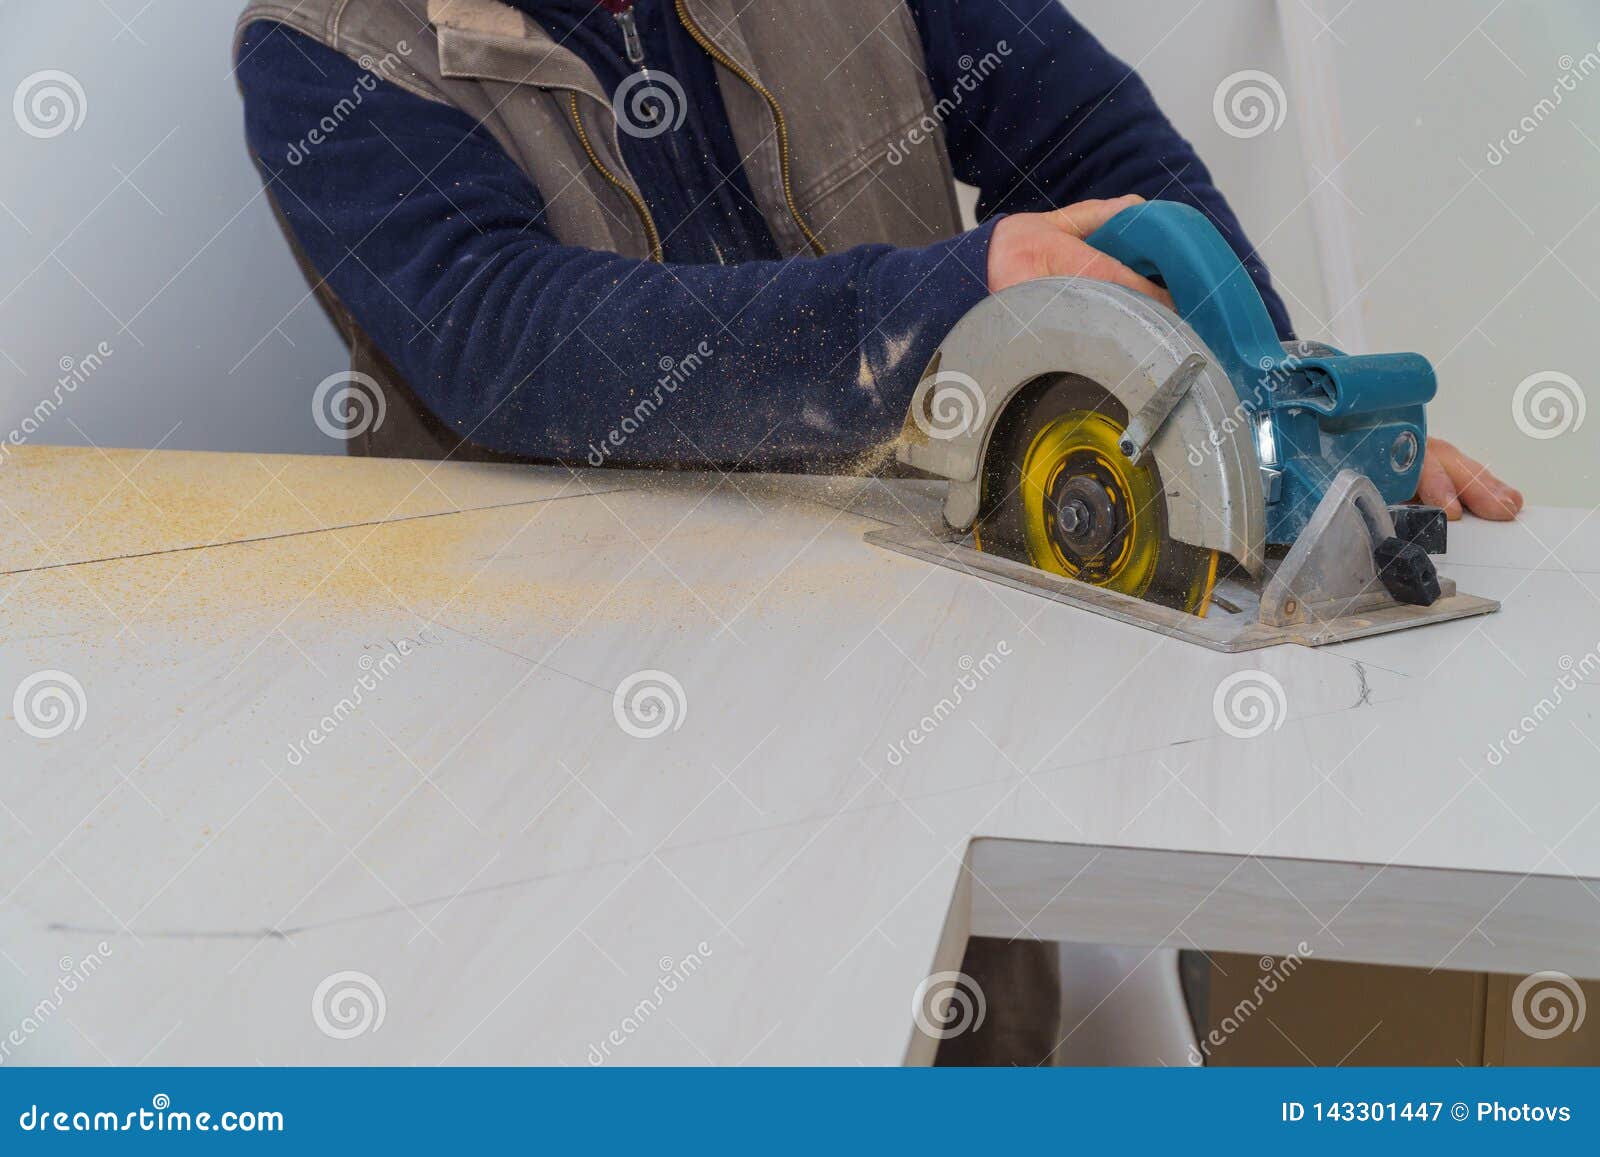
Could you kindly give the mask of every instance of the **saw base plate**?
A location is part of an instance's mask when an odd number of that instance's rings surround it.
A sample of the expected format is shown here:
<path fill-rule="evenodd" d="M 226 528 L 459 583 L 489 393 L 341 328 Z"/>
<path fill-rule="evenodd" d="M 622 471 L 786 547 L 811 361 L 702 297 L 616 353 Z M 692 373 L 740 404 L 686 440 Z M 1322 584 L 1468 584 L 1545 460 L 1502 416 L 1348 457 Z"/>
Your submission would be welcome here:
<path fill-rule="evenodd" d="M 1143 601 L 1136 597 L 1058 576 L 1001 556 L 981 552 L 970 545 L 971 536 L 955 532 L 939 537 L 920 527 L 894 527 L 868 533 L 865 540 L 873 545 L 1121 621 L 1222 652 L 1240 652 L 1289 643 L 1313 647 L 1435 623 L 1495 612 L 1501 608 L 1496 600 L 1456 592 L 1453 581 L 1441 578 L 1442 596 L 1429 607 L 1411 606 L 1364 598 L 1349 601 L 1352 612 L 1284 626 L 1270 626 L 1259 622 L 1261 587 L 1226 578 L 1217 582 L 1209 610 L 1203 618 Z M 1385 605 L 1362 607 L 1375 600 Z M 1269 562 L 1268 582 L 1275 565 Z"/>

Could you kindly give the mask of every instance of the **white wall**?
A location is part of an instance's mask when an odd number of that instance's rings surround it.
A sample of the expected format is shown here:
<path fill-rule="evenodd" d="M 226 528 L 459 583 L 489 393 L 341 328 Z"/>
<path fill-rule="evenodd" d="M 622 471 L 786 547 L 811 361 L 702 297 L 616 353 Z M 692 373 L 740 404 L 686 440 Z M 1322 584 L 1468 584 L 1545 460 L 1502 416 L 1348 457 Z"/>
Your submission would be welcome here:
<path fill-rule="evenodd" d="M 1593 341 L 1600 323 L 1600 10 L 1592 0 L 1525 0 L 1497 8 L 1488 0 L 1467 3 L 1359 5 L 1334 24 L 1341 105 L 1352 142 L 1371 137 L 1348 161 L 1346 192 L 1358 210 L 1356 261 L 1367 290 L 1359 302 L 1374 348 L 1415 346 L 1439 366 L 1442 396 L 1433 425 L 1493 454 L 1537 501 L 1590 505 L 1600 502 L 1600 411 L 1577 429 L 1547 440 L 1527 436 L 1514 420 L 1512 398 L 1520 382 L 1545 370 L 1566 373 L 1600 406 L 1600 380 Z M 1594 69 L 1505 161 L 1491 166 L 1486 152 L 1553 90 L 1569 56 L 1574 65 L 1587 54 Z"/>
<path fill-rule="evenodd" d="M 308 399 L 317 382 L 345 362 L 342 346 L 312 300 L 297 307 L 306 290 L 273 223 L 243 146 L 239 100 L 229 71 L 232 28 L 241 4 L 202 0 L 6 0 L 0 11 L 0 375 L 0 439 L 18 427 L 58 386 L 64 359 L 79 363 L 104 341 L 112 353 L 46 420 L 31 441 L 126 446 L 331 452 L 342 448 L 317 432 Z M 14 118 L 12 96 L 25 79 L 45 69 L 67 72 L 82 88 L 82 127 L 42 140 L 25 133 Z"/>
<path fill-rule="evenodd" d="M 1585 80 L 1498 166 L 1484 154 L 1555 87 L 1564 53 L 1578 63 L 1600 38 L 1594 0 L 1284 0 L 1301 24 L 1322 30 L 1314 45 L 1334 75 L 1329 92 L 1310 91 L 1286 56 L 1272 0 L 1074 0 L 1073 11 L 1121 56 L 1138 65 L 1180 128 L 1194 141 L 1265 253 L 1305 336 L 1360 330 L 1365 349 L 1416 349 L 1436 360 L 1442 378 L 1432 426 L 1487 455 L 1537 502 L 1600 502 L 1600 414 L 1555 439 L 1530 438 L 1512 419 L 1512 393 L 1529 374 L 1560 370 L 1587 390 L 1600 382 L 1587 339 L 1600 313 L 1600 73 Z M 238 449 L 336 451 L 311 420 L 309 392 L 343 360 L 336 338 L 304 290 L 272 223 L 244 154 L 227 52 L 236 5 L 209 0 L 1 0 L 0 98 L 38 70 L 64 69 L 83 85 L 88 113 L 81 129 L 38 141 L 0 115 L 0 437 L 54 388 L 63 358 L 80 359 L 105 340 L 115 352 L 34 437 L 39 441 Z M 1355 301 L 1331 300 L 1318 247 L 1303 131 L 1321 132 L 1332 122 L 1342 128 L 1337 198 L 1344 198 Z M 1213 115 L 1213 96 L 1221 80 L 1245 68 L 1269 72 L 1284 85 L 1288 108 L 1282 127 L 1245 140 L 1222 131 Z"/>

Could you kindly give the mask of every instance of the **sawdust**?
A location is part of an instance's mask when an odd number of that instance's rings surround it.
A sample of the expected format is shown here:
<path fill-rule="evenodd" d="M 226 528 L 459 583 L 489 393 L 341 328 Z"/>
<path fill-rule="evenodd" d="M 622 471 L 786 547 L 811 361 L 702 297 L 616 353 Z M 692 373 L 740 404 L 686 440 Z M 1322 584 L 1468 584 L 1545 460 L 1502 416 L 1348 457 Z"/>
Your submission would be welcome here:
<path fill-rule="evenodd" d="M 0 513 L 19 523 L 0 545 L 0 572 L 280 534 L 315 527 L 337 526 L 533 498 L 558 491 L 562 481 L 507 467 L 455 464 L 435 472 L 416 462 L 331 456 L 278 456 L 26 446 L 13 448 L 0 465 Z"/>
<path fill-rule="evenodd" d="M 897 435 L 864 450 L 844 464 L 840 472 L 846 475 L 868 477 L 879 475 L 893 463 L 896 448 L 901 438 Z"/>
<path fill-rule="evenodd" d="M 655 486 L 648 492 L 444 515 L 11 575 L 0 589 L 0 638 L 81 631 L 126 648 L 150 633 L 207 640 L 241 632 L 262 635 L 285 623 L 336 627 L 396 614 L 509 636 L 559 636 L 582 625 L 637 624 L 646 629 L 713 630 L 793 609 L 796 603 L 854 599 L 858 585 L 871 581 L 871 553 L 864 564 L 852 522 L 812 542 L 839 514 L 792 492 L 797 481 L 751 477 L 696 506 L 707 485 L 704 477 Z M 690 488 L 691 502 L 664 492 Z"/>

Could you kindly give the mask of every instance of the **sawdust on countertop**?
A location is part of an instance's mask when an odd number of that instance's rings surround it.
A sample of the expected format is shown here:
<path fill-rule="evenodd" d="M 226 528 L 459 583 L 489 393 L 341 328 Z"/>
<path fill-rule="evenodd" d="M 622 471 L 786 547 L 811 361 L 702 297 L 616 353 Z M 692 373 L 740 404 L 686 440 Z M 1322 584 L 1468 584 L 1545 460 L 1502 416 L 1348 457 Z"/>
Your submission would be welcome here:
<path fill-rule="evenodd" d="M 147 632 L 206 635 L 233 629 L 262 632 L 283 621 L 345 624 L 368 612 L 399 610 L 448 624 L 556 635 L 583 624 L 636 622 L 651 629 L 705 630 L 791 608 L 800 600 L 817 603 L 819 616 L 829 601 L 855 598 L 874 568 L 863 563 L 852 519 L 842 518 L 844 535 L 812 537 L 842 519 L 834 511 L 761 476 L 751 476 L 684 522 L 684 506 L 660 492 L 681 486 L 704 490 L 705 479 L 657 479 L 644 496 L 603 495 L 632 531 L 589 498 L 566 509 L 563 503 L 457 513 L 37 571 L 0 581 L 0 637 L 109 628 L 108 644 L 128 647 Z"/>
<path fill-rule="evenodd" d="M 159 551 L 543 497 L 563 483 L 504 466 L 453 463 L 447 470 L 430 472 L 427 465 L 408 461 L 307 455 L 266 455 L 15 446 L 0 461 L 0 510 L 20 523 L 0 544 L 0 572 Z"/>

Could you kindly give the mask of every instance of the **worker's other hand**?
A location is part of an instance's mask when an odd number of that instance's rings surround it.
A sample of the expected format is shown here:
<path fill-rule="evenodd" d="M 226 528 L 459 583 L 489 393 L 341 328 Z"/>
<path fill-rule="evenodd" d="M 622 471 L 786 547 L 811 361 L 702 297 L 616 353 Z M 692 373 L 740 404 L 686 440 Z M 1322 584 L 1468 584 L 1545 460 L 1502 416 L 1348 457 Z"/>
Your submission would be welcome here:
<path fill-rule="evenodd" d="M 1482 464 L 1467 456 L 1453 444 L 1440 438 L 1428 437 L 1417 494 L 1419 502 L 1442 508 L 1450 520 L 1459 520 L 1464 508 L 1480 518 L 1498 521 L 1512 520 L 1523 507 L 1523 495 L 1499 479 Z"/>
<path fill-rule="evenodd" d="M 1084 239 L 1122 210 L 1144 202 L 1141 196 L 1131 195 L 1109 200 L 1088 200 L 1048 212 L 1012 214 L 999 221 L 992 233 L 988 260 L 988 289 L 993 293 L 1028 280 L 1056 276 L 1084 277 L 1117 284 L 1144 294 L 1172 307 L 1172 299 L 1166 291 L 1118 261 L 1087 245 Z"/>

